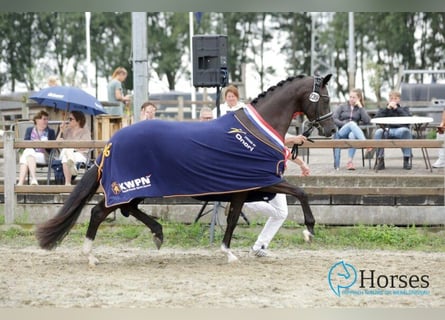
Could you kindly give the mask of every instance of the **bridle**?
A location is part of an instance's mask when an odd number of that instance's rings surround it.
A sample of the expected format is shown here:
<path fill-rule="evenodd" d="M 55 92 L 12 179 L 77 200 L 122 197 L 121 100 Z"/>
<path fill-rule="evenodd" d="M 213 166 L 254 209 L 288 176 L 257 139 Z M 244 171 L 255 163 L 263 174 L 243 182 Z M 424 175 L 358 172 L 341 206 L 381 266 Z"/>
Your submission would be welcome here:
<path fill-rule="evenodd" d="M 324 121 L 332 117 L 332 111 L 326 114 L 321 116 L 319 114 L 319 105 L 320 97 L 325 97 L 330 98 L 326 95 L 320 95 L 320 91 L 323 78 L 318 75 L 315 75 L 314 80 L 313 89 L 308 98 L 310 102 L 316 104 L 315 108 L 316 112 L 316 118 L 313 120 L 309 120 L 308 124 L 308 128 L 301 134 L 306 137 L 309 142 L 315 142 L 309 138 L 314 128 L 320 128 L 320 122 Z M 291 151 L 292 155 L 292 159 L 296 159 L 298 155 L 298 146 L 303 145 L 303 143 L 298 144 L 294 144 Z"/>

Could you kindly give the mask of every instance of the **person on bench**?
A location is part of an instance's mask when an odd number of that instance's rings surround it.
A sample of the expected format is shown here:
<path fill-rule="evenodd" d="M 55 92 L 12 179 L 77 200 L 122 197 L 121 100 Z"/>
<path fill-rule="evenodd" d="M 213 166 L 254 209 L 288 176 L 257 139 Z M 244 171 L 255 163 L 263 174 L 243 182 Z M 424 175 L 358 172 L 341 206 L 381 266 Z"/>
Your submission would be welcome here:
<path fill-rule="evenodd" d="M 36 168 L 37 164 L 47 164 L 49 153 L 51 149 L 37 148 L 26 148 L 23 152 L 19 160 L 20 166 L 19 177 L 17 185 L 23 185 L 28 172 L 31 178 L 30 183 L 32 185 L 38 185 L 38 182 L 36 178 Z M 24 140 L 40 141 L 55 140 L 56 136 L 54 129 L 48 128 L 49 114 L 45 111 L 41 109 L 33 118 L 34 126 L 27 128 L 25 133 Z"/>
<path fill-rule="evenodd" d="M 376 113 L 375 118 L 388 117 L 398 117 L 411 116 L 411 113 L 408 107 L 402 107 L 400 104 L 400 99 L 401 95 L 399 91 L 391 91 L 389 94 L 389 101 L 386 107 L 381 109 Z M 412 139 L 412 134 L 408 124 L 391 124 L 384 128 L 380 128 L 375 131 L 374 139 Z M 403 156 L 403 168 L 409 171 L 412 167 L 411 161 L 412 155 L 412 148 L 402 148 Z M 384 156 L 384 148 L 379 148 L 377 155 L 376 171 L 385 169 Z"/>
<path fill-rule="evenodd" d="M 69 115 L 69 122 L 67 123 L 63 122 L 60 126 L 60 131 L 57 140 L 91 140 L 91 133 L 89 129 L 85 127 L 86 121 L 85 115 L 79 111 L 72 111 Z M 71 185 L 71 181 L 72 177 L 77 175 L 77 163 L 85 163 L 87 158 L 88 149 L 65 148 L 60 151 L 60 157 L 63 167 L 63 171 L 65 178 L 65 185 Z"/>
<path fill-rule="evenodd" d="M 359 126 L 359 123 L 365 124 L 369 124 L 371 119 L 364 107 L 364 100 L 362 90 L 357 88 L 351 90 L 349 94 L 349 100 L 348 104 L 341 105 L 336 108 L 333 114 L 333 119 L 339 130 L 335 134 L 334 139 L 348 139 L 367 140 L 362 130 Z M 356 152 L 356 148 L 348 148 L 348 155 L 347 170 L 355 170 L 353 159 Z M 334 169 L 339 171 L 340 163 L 340 148 L 334 148 Z M 367 148 L 367 152 L 371 152 L 372 148 Z"/>

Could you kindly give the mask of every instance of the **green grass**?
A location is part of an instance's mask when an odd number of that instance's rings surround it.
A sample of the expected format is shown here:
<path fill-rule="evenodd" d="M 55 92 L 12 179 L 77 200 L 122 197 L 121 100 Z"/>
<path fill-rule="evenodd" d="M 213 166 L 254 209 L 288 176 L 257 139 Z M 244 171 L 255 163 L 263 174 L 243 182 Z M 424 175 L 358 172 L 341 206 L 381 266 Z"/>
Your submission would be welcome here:
<path fill-rule="evenodd" d="M 271 243 L 271 248 L 302 249 L 309 248 L 313 250 L 324 249 L 371 249 L 428 251 L 445 252 L 445 226 L 439 227 L 418 227 L 414 226 L 404 227 L 391 226 L 387 225 L 367 226 L 362 225 L 338 227 L 316 225 L 316 237 L 310 246 L 303 242 L 302 234 L 303 226 L 292 222 L 286 222 Z M 154 247 L 151 233 L 144 225 L 119 225 L 111 223 L 105 223 L 100 226 L 95 242 L 96 246 L 104 245 L 138 247 L 145 248 Z M 207 248 L 213 245 L 209 243 L 210 232 L 208 224 L 199 223 L 190 225 L 163 221 L 159 221 L 163 224 L 164 236 L 164 242 L 163 247 L 172 248 Z M 0 243 L 4 246 L 20 247 L 37 245 L 34 233 L 34 226 L 29 225 L 9 226 L 2 225 L 0 229 Z M 252 245 L 263 225 L 252 222 L 250 226 L 240 225 L 236 228 L 232 242 L 232 248 L 247 248 Z M 62 242 L 62 246 L 82 246 L 87 227 L 86 223 L 76 225 Z M 213 246 L 219 246 L 223 237 L 223 230 L 216 225 Z"/>

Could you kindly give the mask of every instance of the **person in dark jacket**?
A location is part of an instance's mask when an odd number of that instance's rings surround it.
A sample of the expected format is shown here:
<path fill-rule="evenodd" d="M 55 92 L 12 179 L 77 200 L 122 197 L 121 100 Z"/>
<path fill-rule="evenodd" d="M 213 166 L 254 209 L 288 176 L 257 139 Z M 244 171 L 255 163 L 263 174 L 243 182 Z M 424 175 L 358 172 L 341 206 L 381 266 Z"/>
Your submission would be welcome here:
<path fill-rule="evenodd" d="M 375 118 L 388 117 L 407 117 L 412 115 L 408 107 L 402 107 L 400 104 L 401 93 L 397 91 L 391 91 L 389 94 L 389 102 L 386 107 L 381 109 L 376 113 Z M 374 139 L 412 139 L 412 135 L 411 130 L 408 124 L 392 124 L 387 126 L 384 128 L 380 128 L 375 131 Z M 412 148 L 402 148 L 403 156 L 403 168 L 409 171 L 412 167 L 411 161 L 412 155 Z M 377 154 L 377 170 L 381 170 L 385 169 L 384 156 L 384 149 L 380 148 Z"/>
<path fill-rule="evenodd" d="M 31 179 L 30 185 L 38 185 L 36 177 L 36 164 L 47 164 L 49 152 L 51 150 L 40 148 L 26 148 L 23 152 L 19 160 L 20 166 L 19 177 L 17 185 L 23 185 L 29 170 L 29 174 Z M 47 112 L 42 110 L 33 117 L 34 126 L 26 128 L 24 140 L 38 140 L 43 141 L 56 139 L 55 131 L 48 127 L 49 116 Z"/>

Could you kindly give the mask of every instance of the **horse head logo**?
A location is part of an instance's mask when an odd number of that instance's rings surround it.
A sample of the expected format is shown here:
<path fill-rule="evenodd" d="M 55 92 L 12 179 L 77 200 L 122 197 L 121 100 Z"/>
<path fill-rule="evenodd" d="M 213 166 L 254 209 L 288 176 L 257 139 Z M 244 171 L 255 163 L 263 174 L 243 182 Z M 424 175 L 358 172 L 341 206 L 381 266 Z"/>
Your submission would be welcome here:
<path fill-rule="evenodd" d="M 330 269 L 328 273 L 328 282 L 331 289 L 338 297 L 341 293 L 341 289 L 349 288 L 356 282 L 357 278 L 357 271 L 353 265 L 345 263 L 342 259 L 342 261 L 335 263 Z"/>
<path fill-rule="evenodd" d="M 121 189 L 118 183 L 117 182 L 113 182 L 111 186 L 112 192 L 116 195 L 121 193 Z"/>

